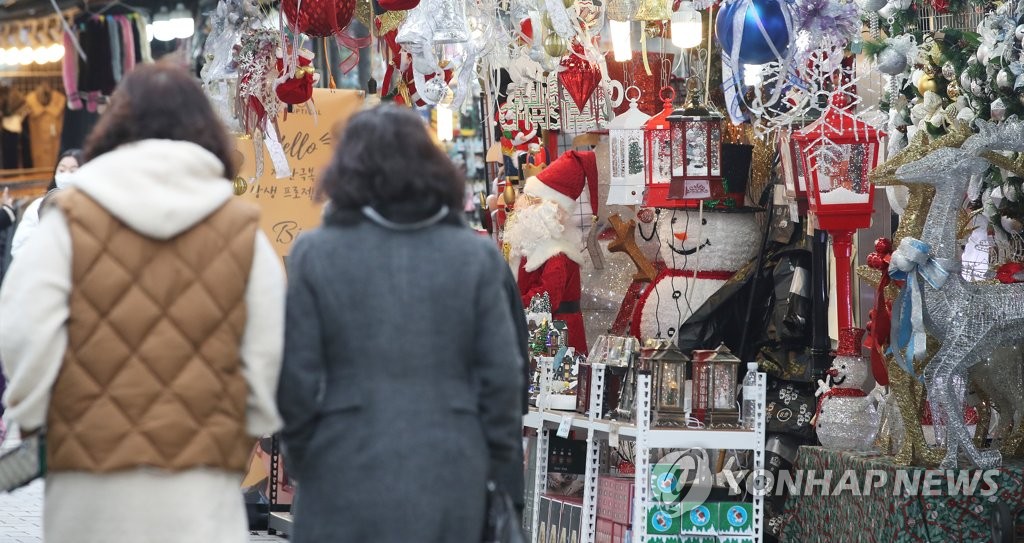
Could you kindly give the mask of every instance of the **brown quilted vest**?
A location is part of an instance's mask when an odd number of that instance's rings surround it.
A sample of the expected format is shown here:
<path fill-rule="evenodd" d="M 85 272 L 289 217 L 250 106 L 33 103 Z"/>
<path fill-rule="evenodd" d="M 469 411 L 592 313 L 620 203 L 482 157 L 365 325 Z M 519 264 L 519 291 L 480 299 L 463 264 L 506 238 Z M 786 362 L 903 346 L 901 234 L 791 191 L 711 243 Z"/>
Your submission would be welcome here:
<path fill-rule="evenodd" d="M 169 240 L 149 239 L 126 226 L 84 193 L 71 188 L 59 194 L 57 202 L 67 219 L 72 243 L 72 282 L 67 352 L 52 392 L 47 421 L 47 463 L 51 471 L 78 470 L 99 473 L 148 466 L 177 471 L 202 466 L 244 471 L 254 442 L 246 433 L 247 384 L 241 372 L 240 346 L 246 322 L 245 294 L 258 224 L 258 209 L 234 199 L 189 230 Z"/>

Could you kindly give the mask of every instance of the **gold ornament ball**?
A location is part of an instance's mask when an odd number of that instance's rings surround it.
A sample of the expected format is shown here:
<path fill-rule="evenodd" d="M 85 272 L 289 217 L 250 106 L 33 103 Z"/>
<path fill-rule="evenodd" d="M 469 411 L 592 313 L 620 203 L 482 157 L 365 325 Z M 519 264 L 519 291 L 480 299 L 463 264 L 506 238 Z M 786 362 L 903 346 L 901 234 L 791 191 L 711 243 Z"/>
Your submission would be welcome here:
<path fill-rule="evenodd" d="M 566 9 L 572 8 L 575 3 L 575 0 L 563 0 L 563 4 Z"/>
<path fill-rule="evenodd" d="M 951 81 L 948 85 L 946 91 L 948 97 L 952 100 L 956 100 L 962 94 L 961 89 L 959 83 L 955 81 Z"/>
<path fill-rule="evenodd" d="M 567 53 L 569 45 L 567 40 L 557 34 L 552 32 L 547 35 L 544 39 L 543 44 L 545 52 L 551 57 L 556 58 L 560 58 Z"/>
<path fill-rule="evenodd" d="M 934 92 L 937 90 L 937 85 L 932 75 L 928 74 L 924 74 L 917 82 L 917 89 L 922 95 L 929 91 Z"/>
<path fill-rule="evenodd" d="M 232 183 L 234 194 L 240 196 L 246 193 L 248 186 L 247 182 L 244 178 L 240 176 L 236 176 Z"/>

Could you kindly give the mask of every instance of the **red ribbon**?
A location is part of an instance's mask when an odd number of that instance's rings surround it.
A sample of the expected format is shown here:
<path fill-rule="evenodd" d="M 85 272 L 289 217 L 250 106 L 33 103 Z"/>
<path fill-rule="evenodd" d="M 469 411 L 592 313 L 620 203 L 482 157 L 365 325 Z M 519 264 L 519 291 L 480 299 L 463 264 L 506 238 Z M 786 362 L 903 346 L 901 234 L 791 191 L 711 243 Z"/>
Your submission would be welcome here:
<path fill-rule="evenodd" d="M 361 38 L 354 37 L 350 33 L 350 27 L 335 35 L 336 42 L 340 48 L 348 49 L 351 53 L 339 64 L 339 68 L 345 75 L 357 66 L 360 57 L 359 50 L 366 47 L 370 46 L 372 42 L 372 37 L 368 36 Z"/>
<path fill-rule="evenodd" d="M 859 397 L 866 397 L 866 393 L 861 389 L 841 387 L 832 387 L 828 392 L 824 393 L 819 397 L 814 417 L 811 421 L 816 421 L 820 413 L 823 403 L 826 398 Z M 814 424 L 817 422 L 811 422 Z"/>
<path fill-rule="evenodd" d="M 1011 262 L 1001 265 L 996 274 L 997 279 L 1002 283 L 1009 284 L 1020 282 L 1022 281 L 1016 276 L 1024 270 L 1024 263 L 1018 262 Z"/>

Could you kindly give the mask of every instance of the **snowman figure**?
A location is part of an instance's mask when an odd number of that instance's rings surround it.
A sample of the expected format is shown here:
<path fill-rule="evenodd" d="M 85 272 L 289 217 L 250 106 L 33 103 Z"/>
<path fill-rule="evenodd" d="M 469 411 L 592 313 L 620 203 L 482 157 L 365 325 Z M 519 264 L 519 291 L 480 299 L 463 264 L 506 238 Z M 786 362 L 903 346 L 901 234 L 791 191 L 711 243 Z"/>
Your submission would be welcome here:
<path fill-rule="evenodd" d="M 869 361 L 865 357 L 840 355 L 835 358 L 824 380 L 819 380 L 817 412 L 812 422 L 815 426 L 818 438 L 822 445 L 827 448 L 840 450 L 871 451 L 880 424 L 883 398 L 880 387 L 875 387 L 870 395 L 864 391 L 872 388 L 874 384 Z"/>
<path fill-rule="evenodd" d="M 659 208 L 656 222 L 661 270 L 655 280 L 641 295 L 634 316 L 632 333 L 643 341 L 653 338 L 672 339 L 679 328 L 698 308 L 741 268 L 756 256 L 760 239 L 760 229 L 753 209 L 745 206 L 707 209 L 703 208 Z"/>

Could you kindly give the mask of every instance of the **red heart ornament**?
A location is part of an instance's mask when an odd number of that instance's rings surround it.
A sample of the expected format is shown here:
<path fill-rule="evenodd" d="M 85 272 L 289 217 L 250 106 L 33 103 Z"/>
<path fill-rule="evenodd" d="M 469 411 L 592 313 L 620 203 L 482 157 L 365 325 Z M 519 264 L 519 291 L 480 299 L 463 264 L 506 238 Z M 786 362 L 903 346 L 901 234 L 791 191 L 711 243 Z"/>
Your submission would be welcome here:
<path fill-rule="evenodd" d="M 329 37 L 339 32 L 348 26 L 354 13 L 355 5 L 355 0 L 302 0 L 300 13 L 299 9 L 298 0 L 282 0 L 282 7 L 290 24 L 301 33 L 314 37 Z"/>
<path fill-rule="evenodd" d="M 558 80 L 567 91 L 579 110 L 582 111 L 601 81 L 601 72 L 597 64 L 582 56 L 581 48 L 576 48 L 576 54 L 570 54 L 560 62 L 563 69 L 558 73 Z"/>

